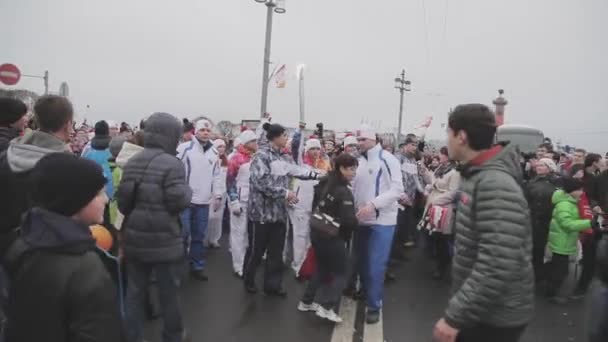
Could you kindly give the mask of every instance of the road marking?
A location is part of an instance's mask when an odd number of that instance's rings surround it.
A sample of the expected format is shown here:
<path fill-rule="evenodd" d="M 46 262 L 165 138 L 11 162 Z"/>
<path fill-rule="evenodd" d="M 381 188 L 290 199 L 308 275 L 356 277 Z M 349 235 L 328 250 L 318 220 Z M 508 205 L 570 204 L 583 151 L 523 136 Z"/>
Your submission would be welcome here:
<path fill-rule="evenodd" d="M 350 298 L 346 297 L 342 297 L 339 311 L 339 315 L 343 320 L 343 322 L 335 325 L 331 338 L 331 342 L 352 342 L 355 331 L 355 324 L 357 308 L 357 302 Z"/>
<path fill-rule="evenodd" d="M 383 321 L 382 317 L 383 315 L 381 310 L 380 312 L 380 319 L 378 323 L 374 324 L 365 324 L 364 327 L 363 342 L 384 342 L 383 329 Z"/>

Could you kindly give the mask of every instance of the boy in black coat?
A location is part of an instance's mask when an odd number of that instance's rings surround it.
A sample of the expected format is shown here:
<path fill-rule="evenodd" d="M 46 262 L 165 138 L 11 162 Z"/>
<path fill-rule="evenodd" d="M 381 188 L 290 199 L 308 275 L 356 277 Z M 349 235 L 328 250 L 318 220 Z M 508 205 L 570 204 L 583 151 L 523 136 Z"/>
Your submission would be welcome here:
<path fill-rule="evenodd" d="M 106 342 L 122 341 L 123 337 L 116 289 L 96 250 L 95 241 L 92 236 L 89 225 L 103 222 L 104 209 L 108 200 L 104 188 L 106 181 L 99 166 L 93 162 L 65 153 L 55 153 L 42 158 L 33 169 L 31 176 L 33 186 L 32 201 L 34 207 L 27 212 L 21 227 L 21 235 L 7 251 L 6 266 L 11 279 L 8 309 L 8 322 L 6 332 L 7 341 L 31 341 L 62 342 L 93 341 Z"/>

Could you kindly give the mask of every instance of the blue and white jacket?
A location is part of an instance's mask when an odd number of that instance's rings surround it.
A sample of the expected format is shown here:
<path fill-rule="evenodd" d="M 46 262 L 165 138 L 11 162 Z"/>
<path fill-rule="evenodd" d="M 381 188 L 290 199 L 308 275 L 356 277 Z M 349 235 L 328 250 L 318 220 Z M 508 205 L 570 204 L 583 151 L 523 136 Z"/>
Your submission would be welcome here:
<path fill-rule="evenodd" d="M 186 174 L 186 180 L 193 192 L 191 203 L 201 205 L 208 205 L 213 199 L 222 198 L 223 192 L 226 188 L 225 184 L 222 184 L 222 179 L 225 182 L 218 159 L 218 153 L 210 141 L 204 147 L 197 138 L 193 138 L 191 141 L 180 144 L 177 149 L 178 154 L 177 157 L 184 163 Z"/>
<path fill-rule="evenodd" d="M 362 154 L 359 160 L 359 164 L 355 178 L 353 181 L 353 191 L 356 207 L 360 208 L 370 202 L 373 203 L 376 209 L 376 215 L 358 223 L 365 226 L 380 225 L 394 226 L 397 223 L 398 201 L 403 191 L 403 186 L 401 169 L 399 161 L 391 154 L 383 150 L 379 143 L 375 147 Z"/>

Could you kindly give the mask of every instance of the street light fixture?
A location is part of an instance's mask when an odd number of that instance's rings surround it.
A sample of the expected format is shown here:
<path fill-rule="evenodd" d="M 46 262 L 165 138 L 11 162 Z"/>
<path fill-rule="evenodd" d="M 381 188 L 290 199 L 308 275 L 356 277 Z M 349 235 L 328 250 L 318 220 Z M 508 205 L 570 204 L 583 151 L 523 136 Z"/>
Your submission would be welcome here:
<path fill-rule="evenodd" d="M 398 125 L 395 143 L 395 150 L 397 150 L 400 142 L 403 117 L 404 93 L 411 91 L 411 82 L 405 79 L 405 70 L 403 70 L 399 77 L 395 78 L 395 88 L 400 91 L 400 101 L 399 116 Z"/>
<path fill-rule="evenodd" d="M 265 43 L 263 65 L 262 86 L 261 105 L 260 114 L 263 118 L 267 110 L 267 99 L 268 95 L 269 73 L 270 57 L 272 28 L 272 23 L 273 13 L 282 14 L 286 12 L 285 5 L 285 0 L 253 0 L 256 2 L 265 4 L 267 7 L 266 32 L 265 37 Z"/>

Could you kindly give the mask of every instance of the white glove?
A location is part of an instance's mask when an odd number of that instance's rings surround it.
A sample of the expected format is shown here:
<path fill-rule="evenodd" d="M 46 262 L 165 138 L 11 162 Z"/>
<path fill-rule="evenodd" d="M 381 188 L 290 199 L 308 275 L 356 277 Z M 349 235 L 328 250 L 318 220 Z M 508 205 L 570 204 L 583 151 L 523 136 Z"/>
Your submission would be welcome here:
<path fill-rule="evenodd" d="M 236 216 L 240 216 L 241 215 L 243 210 L 242 209 L 240 202 L 241 201 L 236 200 L 231 202 L 230 203 L 230 209 L 232 213 Z"/>
<path fill-rule="evenodd" d="M 215 212 L 219 210 L 221 208 L 222 204 L 222 198 L 216 198 L 213 202 L 213 211 Z"/>

